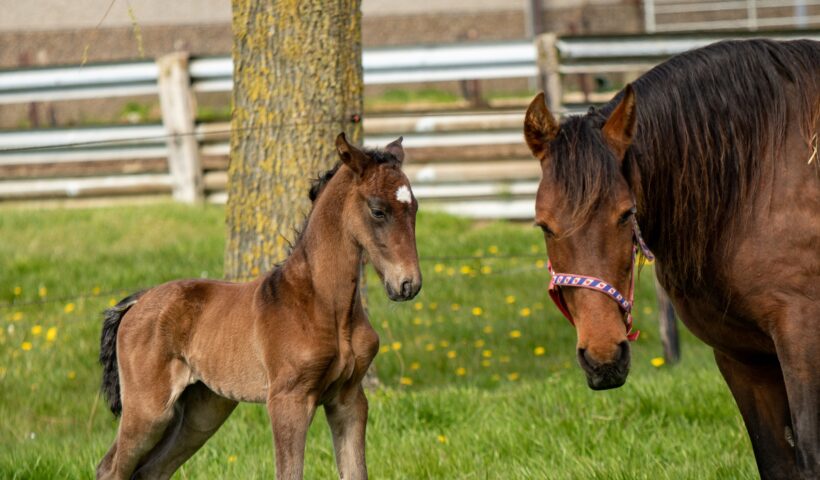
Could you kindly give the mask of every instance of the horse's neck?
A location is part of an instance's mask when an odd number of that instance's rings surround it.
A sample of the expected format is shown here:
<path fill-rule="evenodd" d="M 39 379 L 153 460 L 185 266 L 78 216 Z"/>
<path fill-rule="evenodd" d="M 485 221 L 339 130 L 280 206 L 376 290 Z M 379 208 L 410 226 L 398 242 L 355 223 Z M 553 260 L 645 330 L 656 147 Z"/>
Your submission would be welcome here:
<path fill-rule="evenodd" d="M 283 275 L 289 284 L 298 286 L 314 304 L 312 310 L 317 312 L 322 316 L 333 316 L 337 322 L 346 320 L 353 310 L 353 306 L 358 300 L 358 289 L 362 258 L 362 249 L 343 227 L 344 210 L 337 210 L 342 199 L 322 198 L 317 203 L 293 252 L 283 267 Z M 323 195 L 331 196 L 332 192 L 325 191 Z"/>

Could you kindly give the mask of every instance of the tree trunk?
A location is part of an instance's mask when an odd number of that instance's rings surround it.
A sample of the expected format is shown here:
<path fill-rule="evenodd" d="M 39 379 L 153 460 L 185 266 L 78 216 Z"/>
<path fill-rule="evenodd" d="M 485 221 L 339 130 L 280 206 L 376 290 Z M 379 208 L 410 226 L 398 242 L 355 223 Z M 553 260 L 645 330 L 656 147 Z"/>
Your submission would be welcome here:
<path fill-rule="evenodd" d="M 225 256 L 225 277 L 232 280 L 249 280 L 268 270 L 286 256 L 287 248 L 311 207 L 307 194 L 310 181 L 337 162 L 334 140 L 344 130 L 354 142 L 359 142 L 362 134 L 359 120 L 362 110 L 361 21 L 360 0 L 305 1 L 295 0 L 232 0 L 234 78 L 230 168 L 228 173 L 227 240 Z"/>

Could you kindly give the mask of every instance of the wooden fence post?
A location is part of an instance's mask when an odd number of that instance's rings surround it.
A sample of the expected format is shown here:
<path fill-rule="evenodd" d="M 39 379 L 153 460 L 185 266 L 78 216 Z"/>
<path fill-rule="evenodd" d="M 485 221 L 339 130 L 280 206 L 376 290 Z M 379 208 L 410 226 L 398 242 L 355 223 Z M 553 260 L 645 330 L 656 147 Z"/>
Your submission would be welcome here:
<path fill-rule="evenodd" d="M 547 106 L 554 115 L 560 115 L 563 110 L 562 101 L 562 85 L 559 70 L 560 61 L 557 46 L 557 35 L 554 33 L 545 33 L 536 37 L 537 63 L 539 71 L 540 88 L 545 92 L 547 99 Z"/>
<path fill-rule="evenodd" d="M 178 201 L 193 204 L 202 202 L 204 195 L 203 184 L 198 142 L 195 136 L 196 99 L 192 90 L 188 66 L 189 56 L 187 52 L 175 52 L 161 57 L 157 60 L 159 74 L 158 79 L 159 95 L 163 124 L 168 135 L 167 141 L 169 166 L 173 185 L 173 198 Z"/>

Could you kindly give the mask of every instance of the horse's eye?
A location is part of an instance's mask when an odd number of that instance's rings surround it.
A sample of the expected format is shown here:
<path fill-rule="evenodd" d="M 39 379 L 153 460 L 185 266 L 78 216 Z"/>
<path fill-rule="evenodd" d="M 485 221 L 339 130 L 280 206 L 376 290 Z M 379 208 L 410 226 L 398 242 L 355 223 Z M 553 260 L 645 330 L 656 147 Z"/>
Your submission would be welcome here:
<path fill-rule="evenodd" d="M 618 221 L 619 225 L 624 225 L 635 215 L 636 211 L 635 207 L 633 207 L 628 210 L 621 214 L 621 215 Z"/>
<path fill-rule="evenodd" d="M 380 209 L 371 209 L 371 214 L 373 218 L 381 220 L 387 217 L 384 211 Z"/>
<path fill-rule="evenodd" d="M 543 233 L 549 237 L 554 237 L 554 233 L 550 228 L 545 225 L 541 224 L 536 224 L 535 226 L 539 228 L 543 231 Z"/>

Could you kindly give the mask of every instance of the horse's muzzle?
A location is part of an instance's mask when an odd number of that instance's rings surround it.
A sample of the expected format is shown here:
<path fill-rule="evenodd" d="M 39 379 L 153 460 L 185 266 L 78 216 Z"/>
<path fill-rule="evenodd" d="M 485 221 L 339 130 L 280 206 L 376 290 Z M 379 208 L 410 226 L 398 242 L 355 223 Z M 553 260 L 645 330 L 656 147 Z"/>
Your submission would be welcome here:
<path fill-rule="evenodd" d="M 416 280 L 408 278 L 402 280 L 398 288 L 394 288 L 389 282 L 385 282 L 385 287 L 389 298 L 393 301 L 407 301 L 412 299 L 420 292 L 422 283 L 420 279 Z"/>
<path fill-rule="evenodd" d="M 618 350 L 615 356 L 612 360 L 605 363 L 601 363 L 592 358 L 584 348 L 579 348 L 577 351 L 578 362 L 586 374 L 588 385 L 592 390 L 603 390 L 615 388 L 622 386 L 625 382 L 629 372 L 631 355 L 629 343 L 625 341 L 618 345 Z"/>

